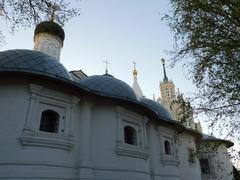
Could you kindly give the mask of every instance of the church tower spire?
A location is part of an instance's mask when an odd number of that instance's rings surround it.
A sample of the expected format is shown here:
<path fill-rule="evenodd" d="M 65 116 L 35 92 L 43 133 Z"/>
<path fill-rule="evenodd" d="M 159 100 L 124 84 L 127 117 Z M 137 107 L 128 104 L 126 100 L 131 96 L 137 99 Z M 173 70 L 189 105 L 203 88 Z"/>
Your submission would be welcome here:
<path fill-rule="evenodd" d="M 175 85 L 174 85 L 173 81 L 169 80 L 168 79 L 166 72 L 165 65 L 165 59 L 163 58 L 160 60 L 162 61 L 164 77 L 162 82 L 160 82 L 160 90 L 161 98 L 161 102 L 169 105 L 171 102 L 172 101 L 176 99 L 175 89 Z"/>
<path fill-rule="evenodd" d="M 168 82 L 168 78 L 166 74 L 165 63 L 165 59 L 163 57 L 161 60 L 163 65 L 163 69 L 164 75 L 163 82 Z"/>
<path fill-rule="evenodd" d="M 143 95 L 142 91 L 138 83 L 137 78 L 138 73 L 136 69 L 136 63 L 134 60 L 133 62 L 134 67 L 133 72 L 133 78 L 134 80 L 132 88 L 134 92 L 138 99 L 140 99 L 144 96 Z"/>

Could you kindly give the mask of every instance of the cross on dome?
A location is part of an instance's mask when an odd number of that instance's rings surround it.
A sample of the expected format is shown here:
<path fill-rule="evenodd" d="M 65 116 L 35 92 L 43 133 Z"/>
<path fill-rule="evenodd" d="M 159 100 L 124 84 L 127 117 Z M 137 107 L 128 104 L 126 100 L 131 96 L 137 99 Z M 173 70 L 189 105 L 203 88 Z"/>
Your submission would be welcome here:
<path fill-rule="evenodd" d="M 110 62 L 106 60 L 102 62 L 106 63 L 105 64 L 106 69 L 105 67 L 105 73 L 108 74 L 108 65 L 110 65 Z"/>

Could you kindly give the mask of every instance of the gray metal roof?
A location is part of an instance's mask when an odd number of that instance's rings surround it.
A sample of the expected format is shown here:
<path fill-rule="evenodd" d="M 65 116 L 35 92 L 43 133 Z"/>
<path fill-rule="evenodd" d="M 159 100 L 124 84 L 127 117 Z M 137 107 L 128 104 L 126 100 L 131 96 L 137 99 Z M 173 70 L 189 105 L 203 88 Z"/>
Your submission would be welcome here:
<path fill-rule="evenodd" d="M 54 58 L 47 55 L 41 52 L 37 51 L 19 49 L 17 50 L 11 50 L 0 52 L 0 72 L 3 71 L 11 71 L 26 72 L 38 74 L 48 76 L 62 78 L 66 79 L 71 80 L 71 76 L 70 75 L 63 65 Z"/>
<path fill-rule="evenodd" d="M 234 143 L 233 142 L 229 140 L 216 138 L 216 137 L 205 134 L 202 134 L 202 141 L 215 142 L 221 143 L 225 143 L 228 148 L 234 145 Z"/>
<path fill-rule="evenodd" d="M 137 100 L 136 96 L 133 91 L 131 87 L 124 82 L 108 74 L 104 74 L 106 75 L 95 75 L 87 77 L 79 81 L 80 84 L 88 88 L 98 94 L 105 96 L 123 99 L 132 100 L 136 101 Z"/>
<path fill-rule="evenodd" d="M 172 120 L 172 117 L 169 111 L 161 104 L 152 100 L 146 98 L 142 98 L 141 101 L 144 105 L 153 110 L 158 114 L 158 117 L 164 120 L 169 121 L 175 122 L 176 121 Z"/>

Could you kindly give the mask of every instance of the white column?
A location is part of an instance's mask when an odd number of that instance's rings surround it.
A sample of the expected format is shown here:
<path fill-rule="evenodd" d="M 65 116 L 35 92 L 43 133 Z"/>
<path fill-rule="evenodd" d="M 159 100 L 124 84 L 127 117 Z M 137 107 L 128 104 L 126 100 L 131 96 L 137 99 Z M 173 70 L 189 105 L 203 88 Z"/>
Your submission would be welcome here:
<path fill-rule="evenodd" d="M 93 172 L 91 158 L 91 134 L 91 129 L 92 109 L 92 103 L 87 101 L 86 101 L 82 104 L 81 113 L 81 117 L 79 120 L 81 121 L 80 126 L 81 126 L 79 130 L 80 132 L 80 139 L 79 137 L 80 142 L 80 146 L 79 167 L 79 179 L 82 180 L 80 179 L 88 180 L 93 179 Z"/>

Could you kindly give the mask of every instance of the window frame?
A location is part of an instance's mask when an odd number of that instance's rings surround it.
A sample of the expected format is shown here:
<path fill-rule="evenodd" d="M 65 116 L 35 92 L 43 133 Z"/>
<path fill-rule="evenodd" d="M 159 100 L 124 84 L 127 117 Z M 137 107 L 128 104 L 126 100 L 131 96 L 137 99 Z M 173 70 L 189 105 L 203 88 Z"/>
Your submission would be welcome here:
<path fill-rule="evenodd" d="M 176 150 L 177 147 L 175 146 L 176 142 L 176 132 L 173 130 L 168 129 L 170 128 L 159 126 L 158 129 L 159 138 L 160 148 L 160 160 L 163 165 L 170 165 L 177 166 L 179 165 L 179 161 Z M 165 151 L 165 146 L 164 142 L 167 141 L 168 141 L 170 146 L 170 154 L 166 154 Z"/>
<path fill-rule="evenodd" d="M 142 116 L 132 111 L 127 110 L 121 106 L 117 106 L 116 109 L 117 130 L 116 133 L 116 147 L 115 149 L 116 155 L 121 156 L 125 156 L 135 158 L 147 160 L 149 156 L 147 141 L 146 130 L 146 124 L 148 120 L 147 117 Z M 135 145 L 131 144 L 128 144 L 124 142 L 124 127 L 127 127 L 125 126 L 130 126 L 136 130 L 136 137 L 137 141 Z"/>
<path fill-rule="evenodd" d="M 73 131 L 72 114 L 76 105 L 79 101 L 79 98 L 72 96 L 67 95 L 51 89 L 45 88 L 43 86 L 35 84 L 29 84 L 30 93 L 29 100 L 29 104 L 27 116 L 23 129 L 23 133 L 19 138 L 20 143 L 24 146 L 39 146 L 51 148 L 55 148 L 67 150 L 72 150 L 74 146 L 73 139 Z M 59 133 L 52 133 L 41 131 L 39 130 L 42 112 L 48 109 L 53 110 L 57 112 L 61 116 L 59 120 Z"/>

